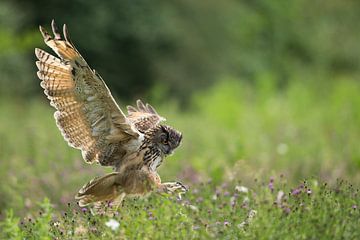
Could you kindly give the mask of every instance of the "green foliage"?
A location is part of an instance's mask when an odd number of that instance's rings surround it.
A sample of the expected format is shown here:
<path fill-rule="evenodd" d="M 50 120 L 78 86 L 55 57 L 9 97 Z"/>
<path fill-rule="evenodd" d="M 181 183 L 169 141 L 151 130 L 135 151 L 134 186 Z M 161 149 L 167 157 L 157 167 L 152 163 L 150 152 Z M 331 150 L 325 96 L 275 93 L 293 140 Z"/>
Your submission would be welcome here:
<path fill-rule="evenodd" d="M 0 239 L 110 239 L 114 238 L 169 239 L 247 238 L 258 239 L 359 239 L 359 197 L 357 188 L 334 179 L 340 178 L 356 183 L 360 180 L 360 149 L 358 145 L 360 133 L 359 32 L 354 30 L 354 24 L 360 20 L 359 1 L 316 1 L 302 0 L 288 1 L 246 0 L 214 1 L 115 1 L 75 0 L 66 4 L 61 1 L 0 1 L 0 183 Z M 104 169 L 98 166 L 89 166 L 82 161 L 79 151 L 69 148 L 62 138 L 54 123 L 53 111 L 44 97 L 34 97 L 42 92 L 37 80 L 33 52 L 35 46 L 45 48 L 37 28 L 40 23 L 48 27 L 52 18 L 68 25 L 73 41 L 86 59 L 103 77 L 114 94 L 121 97 L 119 106 L 124 107 L 129 99 L 141 96 L 150 102 L 169 120 L 169 124 L 183 132 L 183 143 L 173 156 L 167 158 L 159 170 L 163 180 L 180 180 L 191 186 L 191 192 L 181 201 L 153 196 L 143 200 L 128 200 L 116 217 L 93 216 L 75 205 L 73 196 L 82 185 L 96 175 L 104 175 Z M 105 224 L 113 218 L 121 225 L 113 230 Z M 238 192 L 239 181 L 250 189 L 248 193 Z M 271 182 L 264 179 L 285 174 Z M 281 191 L 285 193 L 279 203 L 278 198 Z M 311 179 L 299 185 L 299 179 Z"/>
<path fill-rule="evenodd" d="M 330 82 L 323 88 L 315 82 L 311 84 L 305 82 L 293 81 L 279 92 L 271 77 L 265 75 L 252 85 L 229 79 L 208 90 L 198 94 L 191 102 L 191 110 L 184 112 L 180 111 L 175 101 L 159 104 L 150 101 L 169 121 L 168 123 L 183 132 L 184 138 L 183 143 L 176 153 L 165 161 L 159 170 L 164 180 L 182 179 L 186 182 L 195 180 L 200 181 L 211 179 L 217 183 L 231 176 L 231 170 L 237 163 L 245 170 L 240 174 L 245 184 L 258 175 L 285 173 L 292 182 L 311 176 L 317 176 L 331 183 L 337 178 L 344 178 L 355 182 L 359 180 L 360 153 L 358 146 L 360 119 L 359 83 L 350 79 L 339 79 Z M 0 99 L 0 135 L 1 139 L 0 150 L 0 159 L 2 166 L 0 170 L 0 181 L 4 183 L 0 187 L 2 209 L 12 208 L 25 211 L 34 207 L 34 202 L 40 201 L 46 195 L 57 205 L 72 202 L 74 193 L 94 175 L 103 175 L 104 169 L 99 166 L 90 166 L 83 162 L 79 151 L 68 147 L 55 125 L 52 115 L 53 111 L 46 101 L 36 99 L 26 102 Z M 125 106 L 125 102 L 120 102 L 120 106 Z"/>
<path fill-rule="evenodd" d="M 15 217 L 14 218 L 13 210 L 11 209 L 5 212 L 5 219 L 1 222 L 0 223 L 0 235 L 2 239 L 20 239 L 21 235 L 21 230 L 18 225 L 19 223 L 19 218 Z"/>
<path fill-rule="evenodd" d="M 360 48 L 358 42 L 360 36 L 358 31 L 354 31 L 353 25 L 360 20 L 359 1 L 318 0 L 272 1 L 263 0 L 249 1 L 244 0 L 214 1 L 166 1 L 158 0 L 116 1 L 76 0 L 69 2 L 43 0 L 31 1 L 18 0 L 12 1 L 6 0 L 0 3 L 0 75 L 4 76 L 0 80 L 1 94 L 18 93 L 28 96 L 39 92 L 34 90 L 37 81 L 33 52 L 35 47 L 46 48 L 37 29 L 39 24 L 48 28 L 52 18 L 60 24 L 66 23 L 74 42 L 89 64 L 101 74 L 113 91 L 123 99 L 128 99 L 147 94 L 149 88 L 159 85 L 167 89 L 166 96 L 175 97 L 182 102 L 187 102 L 190 96 L 198 90 L 210 86 L 224 75 L 250 82 L 254 82 L 263 75 L 273 75 L 280 87 L 292 80 L 294 76 L 305 73 L 309 75 L 320 75 L 324 79 L 331 75 L 359 76 Z"/>
<path fill-rule="evenodd" d="M 147 199 L 135 199 L 126 201 L 119 211 L 112 216 L 99 215 L 93 216 L 87 208 L 80 208 L 69 203 L 65 212 L 60 213 L 51 208 L 49 202 L 45 200 L 39 213 L 20 222 L 10 212 L 1 223 L 3 228 L 2 237 L 8 239 L 20 239 L 20 236 L 27 239 L 130 239 L 138 238 L 143 239 L 237 239 L 241 238 L 254 239 L 354 239 L 360 238 L 360 232 L 358 227 L 360 223 L 360 192 L 350 184 L 341 180 L 331 187 L 314 179 L 298 184 L 295 188 L 288 184 L 283 175 L 277 178 L 272 178 L 268 181 L 255 179 L 254 187 L 249 189 L 240 185 L 237 179 L 217 185 L 211 183 L 195 185 L 183 200 L 169 199 L 158 196 L 152 196 Z"/>

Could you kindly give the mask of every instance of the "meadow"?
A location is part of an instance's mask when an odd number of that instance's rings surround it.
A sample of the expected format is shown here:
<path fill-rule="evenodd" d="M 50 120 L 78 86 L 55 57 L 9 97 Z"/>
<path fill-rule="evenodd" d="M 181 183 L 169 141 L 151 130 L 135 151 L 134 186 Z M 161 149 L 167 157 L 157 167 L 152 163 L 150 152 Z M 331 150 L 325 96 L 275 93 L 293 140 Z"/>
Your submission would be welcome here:
<path fill-rule="evenodd" d="M 0 98 L 0 182 L 0 239 L 207 239 L 211 238 L 234 239 L 240 238 L 257 239 L 360 239 L 360 211 L 359 183 L 360 177 L 360 83 L 351 77 L 339 76 L 319 79 L 313 76 L 299 76 L 286 84 L 279 84 L 271 76 L 263 75 L 251 83 L 234 79 L 224 79 L 208 89 L 197 93 L 185 109 L 175 100 L 165 101 L 162 88 L 155 88 L 147 97 L 160 113 L 168 119 L 168 123 L 183 132 L 184 138 L 181 147 L 161 165 L 159 172 L 164 181 L 180 180 L 190 188 L 181 200 L 153 195 L 146 199 L 128 199 L 114 216 L 92 216 L 86 208 L 82 209 L 78 207 L 73 197 L 79 188 L 90 179 L 112 169 L 86 165 L 78 151 L 67 146 L 55 125 L 53 111 L 45 97 L 28 99 Z M 120 102 L 121 107 L 128 104 Z"/>

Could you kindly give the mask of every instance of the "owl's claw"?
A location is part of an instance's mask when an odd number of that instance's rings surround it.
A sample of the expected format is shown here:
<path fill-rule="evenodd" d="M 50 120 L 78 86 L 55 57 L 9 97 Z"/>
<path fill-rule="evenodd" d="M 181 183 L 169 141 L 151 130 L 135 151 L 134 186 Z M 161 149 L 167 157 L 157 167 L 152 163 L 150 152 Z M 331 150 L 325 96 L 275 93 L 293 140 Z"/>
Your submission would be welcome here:
<path fill-rule="evenodd" d="M 188 190 L 182 183 L 178 182 L 171 182 L 167 183 L 163 183 L 162 185 L 163 187 L 162 192 L 166 194 L 177 194 L 178 198 L 181 199 L 181 195 L 186 193 Z"/>

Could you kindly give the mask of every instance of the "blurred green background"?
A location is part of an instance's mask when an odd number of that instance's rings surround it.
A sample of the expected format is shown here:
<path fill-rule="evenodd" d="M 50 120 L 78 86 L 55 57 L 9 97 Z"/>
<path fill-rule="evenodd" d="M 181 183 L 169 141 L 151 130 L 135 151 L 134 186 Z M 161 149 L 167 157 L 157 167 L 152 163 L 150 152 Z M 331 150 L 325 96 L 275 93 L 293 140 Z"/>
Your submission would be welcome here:
<path fill-rule="evenodd" d="M 36 75 L 34 48 L 39 47 L 51 52 L 43 42 L 38 29 L 39 23 L 49 29 L 52 18 L 60 25 L 66 23 L 73 41 L 88 63 L 100 73 L 122 107 L 139 98 L 149 102 L 177 128 L 184 133 L 183 145 L 159 168 L 164 180 L 182 179 L 187 185 L 209 179 L 216 182 L 235 174 L 246 183 L 257 176 L 268 176 L 283 173 L 294 183 L 306 177 L 316 176 L 331 182 L 340 177 L 359 182 L 360 158 L 360 33 L 357 29 L 360 18 L 360 2 L 355 0 L 318 0 L 268 1 L 264 0 L 190 1 L 133 0 L 117 1 L 74 0 L 70 2 L 42 0 L 33 1 L 17 0 L 1 0 L 0 5 L 0 136 L 0 212 L 9 207 L 22 211 L 32 207 L 35 202 L 47 196 L 56 204 L 72 201 L 74 193 L 87 181 L 97 174 L 103 174 L 104 169 L 97 166 L 88 166 L 82 161 L 80 152 L 67 146 L 56 127 L 52 115 L 54 111 L 43 94 Z"/>

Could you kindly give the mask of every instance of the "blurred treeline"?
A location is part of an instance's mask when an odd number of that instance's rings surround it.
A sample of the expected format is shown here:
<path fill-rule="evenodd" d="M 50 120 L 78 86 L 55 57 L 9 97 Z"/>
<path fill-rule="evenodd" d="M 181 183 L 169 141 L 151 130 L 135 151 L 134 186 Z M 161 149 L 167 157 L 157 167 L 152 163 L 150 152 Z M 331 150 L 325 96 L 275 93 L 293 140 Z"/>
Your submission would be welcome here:
<path fill-rule="evenodd" d="M 73 41 L 88 63 L 100 73 L 114 93 L 123 100 L 141 96 L 163 98 L 170 96 L 184 101 L 196 91 L 208 86 L 221 79 L 229 78 L 252 82 L 264 76 L 274 80 L 279 89 L 295 76 L 302 81 L 310 81 L 306 76 L 318 75 L 318 81 L 329 80 L 338 75 L 354 78 L 358 78 L 360 69 L 360 32 L 357 27 L 360 21 L 360 0 L 282 0 L 278 1 L 260 0 L 195 1 L 185 0 L 166 1 L 162 0 L 113 0 L 109 1 L 83 0 L 64 1 L 42 0 L 31 1 L 23 0 L 1 0 L 0 5 L 0 95 L 27 97 L 40 94 L 34 61 L 34 47 L 40 47 L 50 51 L 42 41 L 38 28 L 39 23 L 49 29 L 49 22 L 54 18 L 59 25 L 67 24 Z"/>

